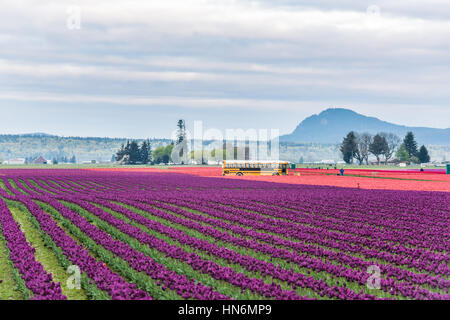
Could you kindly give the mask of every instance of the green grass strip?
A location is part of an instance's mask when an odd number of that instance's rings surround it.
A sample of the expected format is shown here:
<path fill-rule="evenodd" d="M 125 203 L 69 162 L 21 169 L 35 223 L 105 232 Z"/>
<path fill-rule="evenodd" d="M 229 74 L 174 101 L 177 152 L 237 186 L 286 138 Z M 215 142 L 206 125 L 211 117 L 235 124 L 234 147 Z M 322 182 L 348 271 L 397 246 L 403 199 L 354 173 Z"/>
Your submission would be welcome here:
<path fill-rule="evenodd" d="M 28 179 L 28 182 L 36 188 L 37 190 L 38 191 L 45 195 L 45 193 L 49 193 L 55 195 L 55 193 L 45 189 L 40 186 L 32 179 Z"/>
<path fill-rule="evenodd" d="M 159 232 L 150 229 L 143 225 L 129 219 L 129 218 L 117 212 L 103 206 L 95 204 L 98 207 L 118 218 L 136 227 L 145 232 L 180 248 L 189 253 L 194 252 L 204 259 L 212 261 L 223 267 L 229 267 L 239 273 L 241 273 L 251 278 L 253 277 L 262 279 L 265 283 L 269 284 L 273 282 L 280 285 L 283 290 L 294 290 L 292 286 L 283 281 L 277 279 L 270 276 L 264 276 L 259 272 L 253 272 L 249 271 L 239 264 L 229 263 L 226 260 L 203 251 L 198 250 L 188 245 L 183 244 Z M 169 222 L 165 221 L 166 222 L 159 221 L 164 219 L 159 218 L 157 219 L 151 219 L 156 221 L 161 222 L 167 226 L 179 231 L 183 231 L 187 235 L 211 242 L 244 255 L 242 248 L 221 242 L 211 237 L 205 236 L 194 230 L 185 227 L 173 226 Z M 307 288 L 297 288 L 296 290 L 297 294 L 304 296 L 313 297 L 319 299 L 325 299 L 312 290 Z"/>
<path fill-rule="evenodd" d="M 135 212 L 147 218 L 161 223 L 169 227 L 182 231 L 188 235 L 194 237 L 213 243 L 221 247 L 224 247 L 245 256 L 250 256 L 256 259 L 270 263 L 280 267 L 286 270 L 293 270 L 294 272 L 303 274 L 307 276 L 311 276 L 317 280 L 322 280 L 326 282 L 331 286 L 335 285 L 341 287 L 344 283 L 350 289 L 356 292 L 363 290 L 363 293 L 372 294 L 378 297 L 400 298 L 397 296 L 393 296 L 380 290 L 369 290 L 366 286 L 362 286 L 355 282 L 350 282 L 345 279 L 346 278 L 334 276 L 324 271 L 314 271 L 305 267 L 301 267 L 295 263 L 289 262 L 283 259 L 275 258 L 268 254 L 258 252 L 252 249 L 240 247 L 227 242 L 221 241 L 192 229 L 176 224 L 155 216 L 153 216 L 149 213 L 125 204 L 116 203 Z M 296 290 L 298 294 L 314 297 L 318 299 L 323 298 L 313 291 L 307 288 L 297 288 Z M 273 281 L 283 286 L 284 282 L 274 279 Z M 293 290 L 291 288 L 286 287 L 286 290 Z M 227 231 L 225 230 L 217 227 L 217 229 L 221 229 L 221 231 Z M 342 266 L 335 262 L 333 264 L 340 266 Z M 175 215 L 177 215 L 171 212 L 166 212 Z M 163 208 L 159 210 L 165 211 Z M 254 274 L 259 275 L 259 272 Z"/>
<path fill-rule="evenodd" d="M 217 280 L 210 276 L 195 270 L 185 262 L 172 258 L 168 257 L 163 253 L 154 248 L 150 248 L 148 245 L 140 243 L 137 239 L 126 234 L 84 209 L 77 205 L 66 201 L 60 201 L 65 205 L 72 210 L 75 211 L 87 219 L 88 221 L 109 234 L 114 238 L 126 243 L 136 250 L 142 252 L 157 262 L 165 266 L 170 270 L 174 271 L 179 274 L 185 275 L 188 279 L 193 279 L 207 286 L 211 286 L 217 291 L 230 297 L 233 297 L 240 300 L 254 300 L 267 299 L 260 295 L 247 291 L 242 292 L 242 289 L 222 280 Z"/>
<path fill-rule="evenodd" d="M 281 234 L 261 229 L 255 229 L 247 225 L 242 225 L 232 221 L 210 215 L 206 213 L 193 209 L 168 203 L 165 203 L 176 208 L 179 208 L 191 213 L 200 215 L 209 218 L 242 227 L 248 230 L 254 230 L 262 234 L 266 234 L 290 241 L 295 242 L 302 243 L 306 245 L 312 245 L 331 251 L 338 253 L 343 252 L 336 248 L 329 247 L 315 242 L 309 242 L 296 238 L 290 238 Z M 252 240 L 267 244 L 273 247 L 288 250 L 292 250 L 292 248 L 282 245 L 275 245 L 258 239 L 256 240 L 249 236 L 245 236 L 241 234 L 232 232 L 231 230 L 221 228 L 213 224 L 199 221 L 202 225 L 212 227 L 236 237 Z M 345 252 L 346 255 L 359 258 L 367 262 L 378 262 L 382 264 L 392 265 L 392 263 L 386 260 L 368 257 L 354 252 Z M 340 263 L 321 256 L 315 256 L 316 259 L 331 263 L 337 266 L 343 266 L 351 268 L 349 265 Z M 419 270 L 403 265 L 395 265 L 397 268 L 416 273 L 425 273 L 425 271 Z M 188 218 L 171 211 L 170 212 L 158 207 L 148 204 L 149 205 L 181 218 L 192 220 L 191 218 Z M 433 291 L 437 290 L 427 286 L 423 287 Z M 437 276 L 443 276 L 428 272 L 430 275 Z M 364 246 L 367 250 L 372 248 Z M 335 241 L 341 241 L 340 239 Z"/>
<path fill-rule="evenodd" d="M 14 195 L 13 192 L 10 191 L 6 186 L 3 180 L 1 178 L 0 180 L 0 187 L 6 191 L 7 194 L 8 192 L 8 195 Z"/>
<path fill-rule="evenodd" d="M 63 253 L 61 248 L 56 245 L 49 235 L 45 233 L 40 227 L 39 223 L 36 219 L 28 210 L 22 203 L 16 201 L 4 199 L 10 207 L 15 207 L 22 211 L 26 216 L 27 220 L 31 223 L 33 227 L 39 234 L 43 242 L 44 247 L 48 248 L 52 250 L 54 255 L 57 259 L 60 265 L 64 272 L 68 267 L 72 265 L 71 261 L 66 258 Z M 109 300 L 110 298 L 107 293 L 97 288 L 95 284 L 90 283 L 91 279 L 83 272 L 81 275 L 81 287 L 85 292 L 80 294 L 86 299 L 95 300 Z M 66 284 L 66 280 L 62 283 L 62 286 Z"/>
<path fill-rule="evenodd" d="M 14 181 L 15 180 L 9 179 L 8 179 L 12 187 L 17 190 L 23 194 L 28 196 L 29 194 L 21 188 L 18 186 L 17 185 Z"/>
<path fill-rule="evenodd" d="M 10 208 L 12 214 L 14 218 L 18 223 L 28 242 L 35 250 L 35 257 L 37 261 L 39 261 L 47 272 L 51 273 L 55 282 L 60 282 L 63 294 L 70 300 L 87 300 L 87 296 L 84 290 L 70 289 L 66 283 L 71 276 L 62 265 L 52 249 L 47 247 L 41 235 L 35 228 L 29 218 L 23 211 L 24 208 L 19 209 L 18 206 Z"/>
<path fill-rule="evenodd" d="M 6 244 L 6 240 L 3 235 L 1 224 L 0 227 L 0 280 L 3 280 L 0 284 L 0 300 L 17 300 L 28 299 L 33 296 L 32 292 L 27 288 L 25 283 L 10 259 L 10 251 Z"/>
<path fill-rule="evenodd" d="M 157 285 L 156 281 L 150 277 L 144 272 L 139 272 L 131 268 L 125 260 L 113 254 L 113 253 L 97 243 L 78 228 L 68 219 L 64 217 L 53 207 L 43 202 L 37 201 L 36 203 L 44 210 L 52 216 L 54 220 L 58 220 L 69 232 L 72 235 L 81 241 L 82 244 L 88 248 L 89 252 L 93 252 L 100 260 L 108 265 L 112 270 L 120 275 L 130 282 L 135 283 L 137 287 L 148 292 L 154 299 L 167 300 L 178 300 L 183 299 L 177 293 L 169 289 L 163 290 L 160 285 Z"/>

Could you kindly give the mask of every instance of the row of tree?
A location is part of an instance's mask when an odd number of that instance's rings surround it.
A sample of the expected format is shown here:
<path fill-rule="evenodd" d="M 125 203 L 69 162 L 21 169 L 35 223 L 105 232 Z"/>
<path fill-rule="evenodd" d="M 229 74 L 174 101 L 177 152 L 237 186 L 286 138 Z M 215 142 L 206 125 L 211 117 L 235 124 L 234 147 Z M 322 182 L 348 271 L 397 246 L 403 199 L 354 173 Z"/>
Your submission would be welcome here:
<path fill-rule="evenodd" d="M 152 162 L 152 152 L 150 143 L 148 140 L 144 140 L 140 146 L 135 139 L 131 141 L 127 141 L 126 145 L 122 144 L 115 156 L 115 161 L 124 164 L 148 164 Z"/>
<path fill-rule="evenodd" d="M 426 163 L 430 162 L 430 157 L 427 149 L 423 144 L 418 150 L 418 146 L 411 131 L 407 133 L 403 143 L 398 150 L 396 154 L 396 157 L 399 161 L 403 162 L 422 163 Z"/>
<path fill-rule="evenodd" d="M 155 148 L 152 152 L 151 143 L 147 140 L 143 141 L 140 146 L 137 141 L 133 140 L 131 141 L 127 141 L 126 145 L 122 145 L 114 157 L 115 161 L 121 164 L 156 164 L 163 163 L 168 164 L 171 160 L 171 156 L 174 145 L 173 143 L 169 144 L 166 146 L 162 146 Z"/>
<path fill-rule="evenodd" d="M 419 151 L 417 148 L 417 143 L 412 132 L 408 132 L 403 140 L 403 142 L 400 146 L 401 141 L 399 137 L 394 134 L 382 132 L 377 134 L 374 136 L 368 133 L 359 134 L 351 130 L 343 140 L 340 149 L 344 161 L 349 164 L 353 163 L 355 158 L 361 166 L 364 162 L 369 165 L 369 156 L 370 154 L 374 155 L 379 165 L 383 156 L 385 164 L 395 156 L 396 160 L 416 163 L 426 163 L 430 161 L 430 158 L 427 150 L 425 146 L 422 146 Z"/>
<path fill-rule="evenodd" d="M 172 161 L 172 154 L 175 147 L 186 143 L 186 129 L 184 120 L 182 119 L 177 121 L 176 146 L 173 141 L 169 144 L 165 146 L 161 146 L 152 151 L 149 140 L 144 140 L 140 146 L 135 140 L 127 141 L 126 145 L 122 145 L 118 152 L 113 156 L 113 160 L 121 164 L 157 164 L 162 163 L 166 164 Z M 183 157 L 183 153 L 186 148 L 179 148 L 179 156 Z"/>

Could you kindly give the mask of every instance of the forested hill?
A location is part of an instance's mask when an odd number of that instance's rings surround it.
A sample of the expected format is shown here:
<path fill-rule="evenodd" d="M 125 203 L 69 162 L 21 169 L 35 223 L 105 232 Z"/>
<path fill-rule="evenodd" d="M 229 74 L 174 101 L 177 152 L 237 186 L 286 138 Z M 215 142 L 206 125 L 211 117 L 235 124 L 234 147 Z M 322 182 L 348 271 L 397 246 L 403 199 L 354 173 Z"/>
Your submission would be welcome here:
<path fill-rule="evenodd" d="M 41 133 L 31 133 L 33 134 L 11 135 L 0 135 L 0 159 L 6 160 L 16 158 L 34 158 L 41 156 L 47 159 L 59 158 L 65 156 L 69 158 L 75 155 L 78 162 L 91 160 L 106 161 L 111 160 L 113 154 L 115 154 L 122 144 L 126 143 L 127 138 L 112 138 L 90 137 L 63 137 Z M 162 145 L 170 143 L 170 139 L 149 139 L 153 148 Z M 139 143 L 143 139 L 137 139 Z"/>

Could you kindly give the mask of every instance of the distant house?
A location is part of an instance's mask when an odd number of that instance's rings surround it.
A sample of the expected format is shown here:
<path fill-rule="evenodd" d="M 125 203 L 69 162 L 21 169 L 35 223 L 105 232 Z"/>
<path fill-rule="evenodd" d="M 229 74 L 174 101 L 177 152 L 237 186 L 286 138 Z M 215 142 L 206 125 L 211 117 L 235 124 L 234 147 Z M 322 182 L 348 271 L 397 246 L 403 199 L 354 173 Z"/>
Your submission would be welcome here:
<path fill-rule="evenodd" d="M 33 163 L 34 164 L 46 164 L 49 162 L 46 159 L 41 156 L 40 156 L 34 160 Z"/>
<path fill-rule="evenodd" d="M 83 161 L 80 163 L 85 164 L 95 164 L 98 162 L 95 160 L 89 160 L 87 161 Z"/>
<path fill-rule="evenodd" d="M 8 162 L 9 165 L 22 165 L 26 163 L 26 159 L 24 158 L 19 158 L 15 159 L 10 159 Z"/>

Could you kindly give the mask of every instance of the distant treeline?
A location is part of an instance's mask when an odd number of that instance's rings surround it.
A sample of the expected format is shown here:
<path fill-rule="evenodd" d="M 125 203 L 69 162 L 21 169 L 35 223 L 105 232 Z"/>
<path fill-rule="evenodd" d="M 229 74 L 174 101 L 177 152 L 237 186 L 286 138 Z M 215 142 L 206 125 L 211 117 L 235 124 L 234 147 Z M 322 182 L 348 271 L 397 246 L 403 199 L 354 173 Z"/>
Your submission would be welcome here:
<path fill-rule="evenodd" d="M 21 135 L 0 135 L 0 160 L 8 160 L 17 158 L 34 159 L 41 156 L 48 160 L 56 159 L 59 163 L 65 160 L 71 160 L 74 155 L 77 162 L 94 160 L 99 161 L 110 161 L 119 149 L 121 145 L 126 143 L 128 139 L 114 138 L 88 137 L 64 137 L 42 134 L 23 134 Z M 148 139 L 152 148 L 156 148 L 160 146 L 164 146 L 171 143 L 170 139 L 155 139 Z M 145 140 L 143 139 L 137 139 L 138 144 Z"/>
<path fill-rule="evenodd" d="M 126 145 L 128 139 L 112 138 L 103 138 L 61 137 L 42 134 L 24 134 L 22 135 L 0 135 L 0 163 L 4 160 L 8 160 L 18 158 L 24 158 L 29 160 L 33 160 L 40 156 L 51 161 L 55 159 L 58 163 L 67 162 L 71 162 L 74 155 L 77 163 L 94 160 L 99 161 L 108 161 L 115 160 L 115 155 L 122 145 Z M 342 155 L 339 144 L 302 143 L 280 142 L 280 159 L 296 162 L 312 162 L 327 159 L 338 161 L 342 159 Z M 152 152 L 152 163 L 158 163 L 170 161 L 166 157 L 171 154 L 170 146 L 173 141 L 169 139 L 148 139 Z M 449 145 L 426 145 L 426 148 L 432 161 L 445 161 L 450 158 L 450 142 Z M 212 141 L 204 141 L 204 153 L 209 155 L 204 160 L 210 157 L 214 157 L 213 152 Z M 136 142 L 141 145 L 144 139 L 137 139 Z M 202 150 L 196 150 L 197 154 Z"/>

